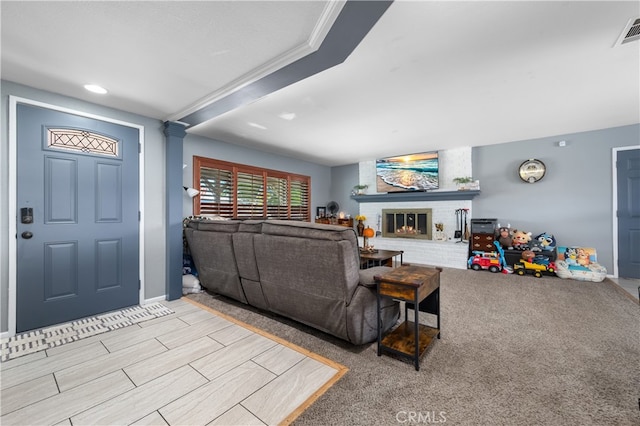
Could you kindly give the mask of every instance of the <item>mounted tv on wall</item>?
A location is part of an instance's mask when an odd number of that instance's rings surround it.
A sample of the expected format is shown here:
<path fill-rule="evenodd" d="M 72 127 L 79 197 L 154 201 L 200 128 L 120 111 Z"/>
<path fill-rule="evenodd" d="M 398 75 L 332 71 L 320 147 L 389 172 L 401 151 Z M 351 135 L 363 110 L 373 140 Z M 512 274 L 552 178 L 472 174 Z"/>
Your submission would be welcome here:
<path fill-rule="evenodd" d="M 385 158 L 376 160 L 376 180 L 377 192 L 425 191 L 438 189 L 439 185 L 439 172 L 438 151 L 429 152 Z"/>

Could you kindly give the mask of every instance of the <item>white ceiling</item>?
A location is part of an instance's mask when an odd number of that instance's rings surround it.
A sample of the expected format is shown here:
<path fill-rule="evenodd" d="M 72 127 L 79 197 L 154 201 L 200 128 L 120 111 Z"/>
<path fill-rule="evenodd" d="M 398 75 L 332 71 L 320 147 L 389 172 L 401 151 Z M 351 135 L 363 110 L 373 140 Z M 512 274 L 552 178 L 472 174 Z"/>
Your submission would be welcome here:
<path fill-rule="evenodd" d="M 2 79 L 11 81 L 162 120 L 178 120 L 235 93 L 244 104 L 187 129 L 190 133 L 326 165 L 344 165 L 386 156 L 466 146 L 477 146 L 640 123 L 640 41 L 614 46 L 629 19 L 640 17 L 640 1 L 587 1 L 516 1 L 508 2 L 410 1 L 396 0 L 344 62 L 262 97 L 252 94 L 251 83 L 316 50 L 343 8 L 343 2 L 308 1 L 90 2 L 1 2 L 2 26 Z M 98 83 L 110 91 L 104 97 L 87 92 L 81 87 L 87 83 Z M 281 118 L 284 113 L 296 114 L 292 121 Z"/>

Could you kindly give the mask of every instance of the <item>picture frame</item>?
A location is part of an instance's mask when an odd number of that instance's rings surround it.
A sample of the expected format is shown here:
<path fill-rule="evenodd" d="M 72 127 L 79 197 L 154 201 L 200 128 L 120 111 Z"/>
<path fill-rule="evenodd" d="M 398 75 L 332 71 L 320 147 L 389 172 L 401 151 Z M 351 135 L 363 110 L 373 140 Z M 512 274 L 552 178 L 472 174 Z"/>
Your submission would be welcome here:
<path fill-rule="evenodd" d="M 316 209 L 316 217 L 321 218 L 327 217 L 326 216 L 326 207 L 322 206 L 318 206 Z"/>

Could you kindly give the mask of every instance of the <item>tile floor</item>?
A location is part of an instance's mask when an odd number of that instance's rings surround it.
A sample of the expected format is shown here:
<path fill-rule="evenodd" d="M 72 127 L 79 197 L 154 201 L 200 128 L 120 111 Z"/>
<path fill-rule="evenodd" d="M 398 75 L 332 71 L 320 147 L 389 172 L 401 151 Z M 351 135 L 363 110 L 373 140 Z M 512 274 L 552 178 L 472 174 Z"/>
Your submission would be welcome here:
<path fill-rule="evenodd" d="M 635 300 L 639 300 L 640 286 L 640 279 L 620 278 L 611 278 L 611 280 L 631 295 Z"/>
<path fill-rule="evenodd" d="M 0 425 L 81 425 L 85 424 L 198 425 L 239 425 L 287 424 L 344 374 L 347 368 L 222 315 L 183 300 L 162 303 L 173 310 L 172 314 L 7 361 L 1 364 L 0 379 Z"/>

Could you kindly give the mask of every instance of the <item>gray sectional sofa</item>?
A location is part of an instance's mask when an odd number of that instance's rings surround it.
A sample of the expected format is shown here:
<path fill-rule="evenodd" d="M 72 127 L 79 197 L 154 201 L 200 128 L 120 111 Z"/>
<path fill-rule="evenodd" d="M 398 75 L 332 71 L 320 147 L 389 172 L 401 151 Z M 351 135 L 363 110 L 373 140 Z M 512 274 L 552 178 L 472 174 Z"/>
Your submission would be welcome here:
<path fill-rule="evenodd" d="M 220 294 L 250 305 L 288 317 L 355 344 L 369 343 L 377 339 L 377 311 L 375 282 L 373 276 L 383 273 L 387 266 L 360 270 L 358 242 L 353 228 L 294 221 L 265 220 L 223 221 L 192 219 L 186 223 L 185 234 L 202 286 L 211 292 Z M 385 332 L 395 324 L 399 316 L 398 302 L 382 299 L 382 327 Z"/>

